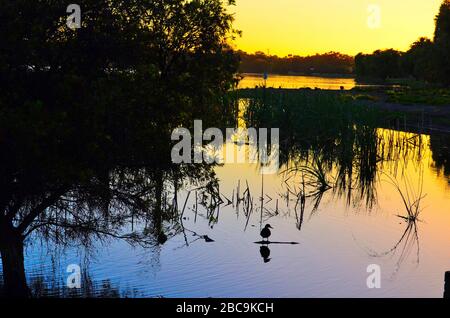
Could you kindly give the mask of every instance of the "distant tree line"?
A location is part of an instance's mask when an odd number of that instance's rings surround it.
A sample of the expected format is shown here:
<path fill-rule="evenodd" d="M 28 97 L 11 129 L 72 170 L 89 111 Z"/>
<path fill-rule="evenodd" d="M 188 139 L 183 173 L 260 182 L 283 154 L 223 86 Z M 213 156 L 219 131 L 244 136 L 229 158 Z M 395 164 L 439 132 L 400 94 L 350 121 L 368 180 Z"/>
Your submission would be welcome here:
<path fill-rule="evenodd" d="M 335 52 L 330 52 L 323 54 L 317 54 L 304 57 L 295 55 L 291 55 L 284 57 L 279 57 L 275 55 L 267 55 L 262 52 L 258 52 L 251 54 L 241 51 L 238 52 L 241 60 L 240 72 L 245 73 L 263 73 L 265 72 L 279 74 L 304 74 L 308 75 L 315 74 L 352 74 L 354 66 L 354 58 L 351 56 Z"/>
<path fill-rule="evenodd" d="M 423 37 L 413 43 L 407 52 L 402 52 L 391 49 L 385 50 L 378 50 L 371 54 L 358 54 L 355 58 L 355 72 L 358 77 L 367 78 L 372 78 L 384 80 L 388 78 L 410 77 L 415 79 L 433 83 L 439 83 L 447 86 L 450 85 L 450 0 L 445 0 L 441 5 L 439 13 L 436 18 L 436 28 L 433 40 Z"/>

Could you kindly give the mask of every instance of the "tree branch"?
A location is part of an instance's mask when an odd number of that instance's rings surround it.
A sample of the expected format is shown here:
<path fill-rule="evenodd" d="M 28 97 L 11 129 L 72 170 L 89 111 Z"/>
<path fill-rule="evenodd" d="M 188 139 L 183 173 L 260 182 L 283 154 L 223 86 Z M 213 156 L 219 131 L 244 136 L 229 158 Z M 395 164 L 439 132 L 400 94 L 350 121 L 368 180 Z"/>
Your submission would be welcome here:
<path fill-rule="evenodd" d="M 56 203 L 60 198 L 60 197 L 66 193 L 69 189 L 68 187 L 64 186 L 46 198 L 37 206 L 29 212 L 18 226 L 17 229 L 20 233 L 24 233 L 25 231 L 37 217 L 49 207 Z"/>

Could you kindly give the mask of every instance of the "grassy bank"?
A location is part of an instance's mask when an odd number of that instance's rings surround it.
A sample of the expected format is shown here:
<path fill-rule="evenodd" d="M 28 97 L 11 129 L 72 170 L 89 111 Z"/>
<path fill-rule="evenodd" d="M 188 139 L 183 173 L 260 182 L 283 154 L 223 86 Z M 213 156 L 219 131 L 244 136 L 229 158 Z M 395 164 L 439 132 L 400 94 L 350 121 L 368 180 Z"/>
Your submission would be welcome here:
<path fill-rule="evenodd" d="M 417 85 L 390 87 L 392 88 L 355 88 L 347 93 L 349 97 L 355 100 L 365 100 L 373 107 L 377 108 L 396 117 L 403 122 L 407 122 L 408 126 L 421 127 L 427 130 L 433 131 L 434 130 L 446 132 L 450 132 L 450 89 L 432 86 L 422 83 Z"/>
<path fill-rule="evenodd" d="M 302 128 L 304 132 L 308 132 L 312 125 L 312 129 L 317 129 L 316 125 L 330 127 L 351 122 L 355 124 L 402 129 L 417 131 L 450 131 L 450 105 L 446 105 L 447 99 L 450 104 L 450 93 L 445 89 L 433 88 L 421 89 L 403 88 L 358 88 L 348 91 L 339 91 L 303 89 L 292 90 L 288 89 L 261 88 L 257 89 L 243 89 L 235 92 L 235 97 L 250 100 L 245 119 L 251 124 L 262 124 L 268 127 L 275 125 L 287 128 Z"/>
<path fill-rule="evenodd" d="M 411 88 L 398 88 L 386 91 L 389 103 L 390 102 L 408 105 L 421 104 L 427 105 L 446 106 L 450 106 L 450 89 L 440 88 Z"/>

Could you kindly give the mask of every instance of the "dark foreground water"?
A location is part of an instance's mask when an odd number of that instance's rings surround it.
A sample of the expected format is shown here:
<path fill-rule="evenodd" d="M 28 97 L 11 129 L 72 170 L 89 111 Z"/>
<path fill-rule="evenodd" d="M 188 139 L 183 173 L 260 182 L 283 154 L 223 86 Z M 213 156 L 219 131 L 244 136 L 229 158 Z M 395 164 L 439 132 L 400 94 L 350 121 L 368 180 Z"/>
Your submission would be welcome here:
<path fill-rule="evenodd" d="M 391 140 L 411 140 L 409 149 L 383 163 L 372 188 L 371 203 L 355 188 L 354 193 L 340 193 L 335 188 L 307 198 L 303 206 L 293 193 L 298 193 L 301 175 L 297 173 L 283 173 L 261 177 L 257 164 L 229 164 L 216 169 L 220 184 L 220 191 L 225 203 L 211 213 L 196 205 L 193 194 L 188 200 L 182 223 L 185 230 L 162 245 L 153 248 L 133 247 L 119 240 L 96 241 L 90 248 L 80 247 L 61 248 L 36 239 L 30 241 L 26 249 L 26 267 L 28 282 L 35 295 L 55 296 L 116 297 L 442 297 L 445 271 L 450 270 L 450 179 L 444 172 L 450 150 L 441 147 L 438 154 L 430 150 L 431 136 L 381 130 L 377 134 L 391 136 Z M 407 215 L 400 193 L 391 182 L 396 180 L 405 193 L 409 193 L 413 199 L 423 186 L 422 213 L 413 226 L 399 216 Z M 82 270 L 82 289 L 75 292 L 66 288 L 67 268 L 71 264 L 78 264 Z M 381 289 L 367 288 L 367 267 L 373 263 L 381 267 Z M 264 247 L 254 242 L 259 240 L 260 226 L 270 222 L 274 230 L 270 241 L 295 244 L 273 244 Z M 184 204 L 188 189 L 183 189 L 179 195 L 180 207 Z M 327 177 L 330 183 L 337 181 L 335 171 L 330 171 Z M 207 242 L 201 235 L 206 235 L 215 242 Z M 226 197 L 232 201 L 228 207 Z M 237 193 L 242 200 L 237 203 Z M 447 140 L 449 136 L 438 136 Z"/>

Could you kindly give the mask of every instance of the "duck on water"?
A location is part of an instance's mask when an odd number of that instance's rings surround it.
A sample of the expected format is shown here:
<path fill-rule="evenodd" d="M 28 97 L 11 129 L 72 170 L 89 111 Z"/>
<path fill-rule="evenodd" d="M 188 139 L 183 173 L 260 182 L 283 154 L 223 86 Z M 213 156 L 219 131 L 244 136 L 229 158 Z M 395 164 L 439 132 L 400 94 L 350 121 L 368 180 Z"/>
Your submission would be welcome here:
<path fill-rule="evenodd" d="M 264 241 L 264 239 L 268 241 L 269 237 L 271 236 L 271 232 L 270 229 L 273 229 L 270 224 L 267 224 L 262 230 L 260 234 L 263 239 Z"/>
<path fill-rule="evenodd" d="M 274 244 L 287 244 L 296 245 L 300 243 L 296 242 L 277 242 L 269 241 L 269 237 L 270 237 L 272 233 L 271 233 L 270 229 L 274 229 L 273 228 L 270 224 L 268 224 L 261 230 L 260 235 L 263 239 L 262 241 L 256 242 L 254 243 L 259 244 L 265 245 Z"/>

